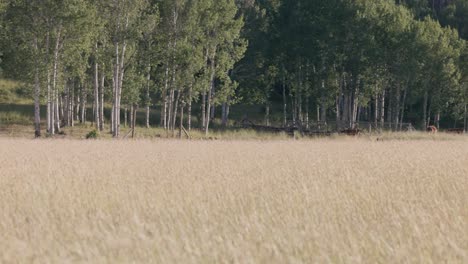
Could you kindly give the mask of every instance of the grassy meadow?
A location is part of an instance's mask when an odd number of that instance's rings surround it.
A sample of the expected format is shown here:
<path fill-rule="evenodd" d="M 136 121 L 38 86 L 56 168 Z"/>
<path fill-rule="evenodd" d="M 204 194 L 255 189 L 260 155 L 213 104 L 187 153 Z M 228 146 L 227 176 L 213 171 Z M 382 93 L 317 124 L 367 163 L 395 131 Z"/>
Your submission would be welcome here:
<path fill-rule="evenodd" d="M 0 263 L 22 262 L 55 263 L 79 262 L 108 263 L 427 263 L 468 263 L 468 142 L 465 137 L 446 141 L 432 139 L 375 141 L 364 138 L 346 138 L 307 140 L 245 141 L 232 140 L 208 141 L 140 140 L 116 141 L 44 140 L 15 139 L 2 137 L 0 141 L 0 242 Z"/>

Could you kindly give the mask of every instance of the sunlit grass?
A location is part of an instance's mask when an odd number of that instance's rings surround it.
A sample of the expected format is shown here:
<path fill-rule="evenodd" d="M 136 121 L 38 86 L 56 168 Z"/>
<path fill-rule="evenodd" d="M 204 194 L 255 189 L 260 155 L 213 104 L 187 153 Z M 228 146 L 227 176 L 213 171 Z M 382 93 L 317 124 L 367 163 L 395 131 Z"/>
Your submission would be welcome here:
<path fill-rule="evenodd" d="M 171 263 L 466 263 L 468 259 L 467 237 L 468 223 L 468 145 L 466 141 L 374 141 L 352 138 L 340 138 L 336 140 L 292 141 L 182 141 L 167 140 L 99 141 L 0 139 L 0 263 L 22 262 Z"/>
<path fill-rule="evenodd" d="M 16 81 L 5 79 L 0 79 L 0 104 L 22 104 L 20 105 L 28 104 L 32 104 L 32 96 L 28 96 L 20 93 L 30 93 L 26 92 L 24 86 L 26 85 Z"/>
<path fill-rule="evenodd" d="M 32 123 L 32 120 L 30 116 L 26 116 L 23 114 L 19 112 L 0 112 L 0 125 L 28 125 Z"/>

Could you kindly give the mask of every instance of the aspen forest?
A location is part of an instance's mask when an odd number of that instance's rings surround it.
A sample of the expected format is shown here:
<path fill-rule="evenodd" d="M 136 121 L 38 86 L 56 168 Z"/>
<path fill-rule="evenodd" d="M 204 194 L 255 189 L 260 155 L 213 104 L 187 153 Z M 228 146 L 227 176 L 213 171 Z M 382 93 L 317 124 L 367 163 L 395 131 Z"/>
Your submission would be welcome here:
<path fill-rule="evenodd" d="M 0 0 L 0 263 L 334 263 L 468 263 L 468 0 Z"/>
<path fill-rule="evenodd" d="M 292 123 L 306 127 L 323 125 L 335 131 L 366 123 L 377 129 L 401 131 L 410 127 L 422 130 L 431 125 L 441 128 L 466 128 L 468 88 L 468 4 L 466 0 L 351 1 L 335 0 L 330 1 L 246 0 L 227 1 L 201 0 L 197 1 L 181 0 L 168 1 L 146 0 L 93 1 L 81 0 L 52 1 L 2 0 L 1 13 L 1 77 L 20 81 L 24 87 L 22 96 L 29 98 L 34 105 L 35 136 L 58 134 L 63 127 L 72 127 L 78 123 L 91 122 L 97 131 L 119 137 L 123 126 L 159 127 L 175 135 L 182 125 L 188 131 L 195 129 L 208 134 L 211 127 L 226 128 L 239 123 L 245 118 L 254 119 L 257 124 L 280 127 Z M 239 114 L 234 117 L 229 114 L 236 109 Z M 249 112 L 249 106 L 256 106 L 254 113 Z M 137 111 L 142 118 L 136 121 Z"/>

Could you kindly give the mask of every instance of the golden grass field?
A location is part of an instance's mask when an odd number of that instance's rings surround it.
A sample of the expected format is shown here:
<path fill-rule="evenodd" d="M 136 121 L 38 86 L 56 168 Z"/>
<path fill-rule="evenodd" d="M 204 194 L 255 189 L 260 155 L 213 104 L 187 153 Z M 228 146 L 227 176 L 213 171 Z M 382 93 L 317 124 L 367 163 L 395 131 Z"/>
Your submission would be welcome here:
<path fill-rule="evenodd" d="M 358 263 L 468 263 L 468 142 L 464 136 L 458 140 L 438 141 L 431 140 L 378 142 L 362 139 L 250 141 L 192 141 L 158 140 L 114 141 L 0 139 L 0 263 L 64 263 L 68 262 L 117 263 Z"/>

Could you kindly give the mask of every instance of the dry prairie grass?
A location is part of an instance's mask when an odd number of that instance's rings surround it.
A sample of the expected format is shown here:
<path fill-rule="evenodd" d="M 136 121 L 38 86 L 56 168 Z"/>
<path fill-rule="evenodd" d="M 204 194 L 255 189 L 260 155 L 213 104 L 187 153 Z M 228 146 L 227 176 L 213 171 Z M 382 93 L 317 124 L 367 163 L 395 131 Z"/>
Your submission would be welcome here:
<path fill-rule="evenodd" d="M 24 262 L 53 263 L 74 262 L 113 263 L 233 263 L 468 263 L 468 141 L 408 141 L 376 142 L 361 140 L 336 140 L 256 142 L 252 141 L 185 142 L 177 141 L 92 141 L 0 139 L 0 263 Z"/>

